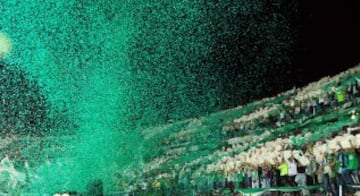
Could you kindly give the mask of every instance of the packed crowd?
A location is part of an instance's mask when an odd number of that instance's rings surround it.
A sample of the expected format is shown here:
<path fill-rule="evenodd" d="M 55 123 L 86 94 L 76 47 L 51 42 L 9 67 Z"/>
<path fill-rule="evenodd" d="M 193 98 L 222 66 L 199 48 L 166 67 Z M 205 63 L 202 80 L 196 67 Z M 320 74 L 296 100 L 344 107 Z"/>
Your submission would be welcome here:
<path fill-rule="evenodd" d="M 348 127 L 348 131 L 345 131 L 343 126 L 343 130 L 339 132 L 328 133 L 326 137 L 314 142 L 305 144 L 313 134 L 309 132 L 305 134 L 299 134 L 294 137 L 294 132 L 272 141 L 263 143 L 244 152 L 232 156 L 225 156 L 217 163 L 208 165 L 207 172 L 220 172 L 223 178 L 214 184 L 214 188 L 227 188 L 233 191 L 236 188 L 251 188 L 268 187 L 291 186 L 303 186 L 323 183 L 324 187 L 324 192 L 328 194 L 338 194 L 338 185 L 343 184 L 350 185 L 359 184 L 359 179 L 360 135 L 356 132 L 360 127 Z M 285 114 L 281 114 L 277 120 L 271 122 L 276 122 L 276 126 L 281 126 L 281 122 L 290 123 L 293 119 L 305 119 L 320 114 L 324 111 L 331 109 L 335 111 L 340 106 L 348 104 L 348 106 L 356 106 L 358 98 L 360 97 L 359 88 L 359 79 L 355 78 L 356 80 L 345 88 L 339 83 L 327 93 L 315 93 L 320 97 L 312 96 L 303 96 L 309 99 L 307 100 L 302 99 L 300 104 L 290 100 L 284 100 Z M 246 142 L 246 136 L 229 140 L 233 148 L 239 146 L 236 141 Z M 254 122 L 253 118 L 246 117 L 234 120 L 235 123 L 239 123 Z M 302 139 L 304 144 L 299 148 L 294 148 L 294 138 Z M 346 192 L 353 193 L 354 189 L 350 187 L 344 186 Z M 357 118 L 355 109 L 350 116 L 353 119 Z M 253 114 L 262 119 L 260 111 Z M 309 195 L 309 190 L 303 190 L 303 195 Z M 243 128 L 244 124 L 239 127 Z M 250 121 L 245 119 L 253 119 Z"/>
<path fill-rule="evenodd" d="M 222 157 L 217 161 L 204 165 L 199 168 L 191 168 L 193 161 L 183 167 L 167 174 L 156 176 L 142 183 L 148 185 L 138 188 L 146 192 L 151 189 L 156 192 L 164 187 L 171 188 L 170 192 L 177 193 L 186 189 L 191 189 L 197 192 L 224 190 L 235 192 L 240 189 L 293 186 L 302 186 L 323 184 L 324 193 L 336 195 L 340 184 L 344 184 L 344 192 L 354 193 L 354 188 L 346 185 L 359 184 L 360 133 L 358 134 L 359 124 L 353 123 L 358 121 L 358 116 L 356 108 L 359 104 L 360 96 L 360 81 L 357 77 L 359 71 L 354 69 L 332 78 L 327 77 L 302 89 L 298 89 L 280 103 L 275 105 L 268 104 L 253 111 L 247 115 L 243 115 L 223 127 L 223 131 L 229 132 L 228 145 L 204 157 L 200 157 L 195 160 L 207 159 L 211 160 L 215 157 Z M 333 114 L 348 108 L 354 109 L 350 116 L 353 122 L 351 126 L 345 126 L 341 125 L 339 130 L 321 130 L 319 138 L 314 129 L 304 131 L 298 128 L 279 135 L 279 138 L 260 143 L 283 127 L 292 124 L 302 124 L 323 115 Z M 334 128 L 333 122 L 324 122 L 326 126 Z M 261 134 L 254 134 L 254 130 L 265 129 Z M 303 195 L 310 195 L 309 190 L 303 189 Z"/>
<path fill-rule="evenodd" d="M 352 132 L 343 131 L 334 138 L 321 140 L 313 144 L 309 144 L 303 149 L 293 149 L 290 144 L 288 139 L 278 139 L 273 142 L 267 142 L 259 148 L 254 148 L 244 153 L 237 155 L 233 158 L 224 158 L 221 163 L 218 171 L 224 172 L 217 175 L 213 185 L 215 189 L 229 189 L 233 191 L 237 188 L 262 188 L 288 186 L 303 186 L 319 184 L 324 184 L 324 192 L 334 195 L 337 195 L 339 185 L 342 184 L 348 185 L 359 184 L 360 133 L 356 133 L 360 128 L 356 127 L 347 129 Z M 353 193 L 354 189 L 344 186 L 346 192 Z M 308 190 L 303 190 L 303 195 L 310 195 Z"/>
<path fill-rule="evenodd" d="M 345 85 L 339 82 L 333 85 L 328 89 L 314 89 L 314 93 L 306 91 L 307 89 L 298 92 L 293 96 L 284 100 L 280 104 L 265 106 L 247 115 L 242 116 L 223 128 L 225 131 L 242 133 L 254 131 L 258 128 L 273 128 L 273 129 L 281 127 L 289 123 L 295 122 L 296 120 L 302 122 L 312 117 L 323 113 L 329 109 L 333 109 L 341 105 L 350 106 L 345 104 L 351 104 L 357 102 L 356 98 L 360 97 L 360 79 L 354 77 L 355 81 L 350 84 Z M 319 85 L 313 85 L 312 89 Z"/>

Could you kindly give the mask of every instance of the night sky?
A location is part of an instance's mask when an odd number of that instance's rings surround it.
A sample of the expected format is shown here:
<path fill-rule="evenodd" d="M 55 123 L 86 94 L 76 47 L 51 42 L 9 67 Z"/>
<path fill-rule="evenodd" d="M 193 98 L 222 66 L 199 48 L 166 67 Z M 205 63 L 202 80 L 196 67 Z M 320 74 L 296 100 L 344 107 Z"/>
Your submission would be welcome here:
<path fill-rule="evenodd" d="M 297 66 L 299 73 L 302 73 L 299 79 L 299 84 L 303 85 L 307 83 L 318 79 L 323 76 L 336 74 L 360 63 L 360 30 L 359 26 L 360 22 L 360 1 L 355 0 L 343 1 L 324 1 L 326 0 L 314 1 L 309 0 L 302 1 L 301 8 L 302 16 L 298 23 L 299 27 L 299 39 L 297 48 L 296 59 Z"/>

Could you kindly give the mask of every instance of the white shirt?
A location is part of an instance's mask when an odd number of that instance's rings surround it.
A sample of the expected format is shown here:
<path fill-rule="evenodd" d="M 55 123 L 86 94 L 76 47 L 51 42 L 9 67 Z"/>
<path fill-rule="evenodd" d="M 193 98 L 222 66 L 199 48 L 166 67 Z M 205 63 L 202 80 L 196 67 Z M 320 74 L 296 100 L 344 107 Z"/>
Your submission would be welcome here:
<path fill-rule="evenodd" d="M 298 171 L 297 173 L 297 165 L 295 161 L 293 160 L 292 162 L 288 160 L 287 159 L 288 169 L 288 176 L 293 176 L 297 175 Z"/>

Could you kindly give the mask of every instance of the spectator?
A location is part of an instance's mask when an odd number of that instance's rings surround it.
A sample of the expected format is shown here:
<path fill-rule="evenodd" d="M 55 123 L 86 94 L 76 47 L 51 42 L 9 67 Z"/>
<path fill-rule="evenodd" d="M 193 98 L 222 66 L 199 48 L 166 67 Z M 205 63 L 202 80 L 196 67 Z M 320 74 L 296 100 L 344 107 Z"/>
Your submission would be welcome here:
<path fill-rule="evenodd" d="M 353 193 L 354 191 L 352 188 L 345 186 L 353 184 L 348 168 L 349 162 L 348 156 L 345 154 L 344 149 L 340 149 L 340 151 L 337 156 L 337 160 L 336 163 L 337 167 L 337 171 L 338 177 L 337 176 L 338 184 L 342 185 L 346 185 L 344 186 L 343 187 L 346 193 Z"/>
<path fill-rule="evenodd" d="M 330 154 L 325 153 L 324 155 L 323 153 L 323 160 L 321 164 L 321 165 L 324 169 L 323 176 L 324 192 L 327 194 L 331 193 L 332 194 L 334 195 L 337 192 L 335 186 L 335 174 L 333 169 L 334 163 L 334 161 L 330 155 Z"/>
<path fill-rule="evenodd" d="M 277 168 L 280 172 L 280 186 L 287 186 L 288 184 L 288 179 L 287 181 L 288 175 L 288 165 L 283 159 L 282 162 Z"/>
<path fill-rule="evenodd" d="M 354 81 L 356 82 L 354 82 L 348 86 L 347 91 L 347 96 L 348 96 L 350 101 L 351 101 L 355 98 L 358 97 L 359 90 L 358 86 L 358 82 Z"/>
<path fill-rule="evenodd" d="M 340 83 L 338 83 L 338 87 L 335 90 L 335 96 L 337 104 L 342 104 L 345 100 L 345 96 L 346 96 L 343 88 Z"/>
<path fill-rule="evenodd" d="M 210 179 L 210 180 L 213 184 L 213 189 L 217 189 L 218 186 L 217 185 L 218 178 L 217 177 L 218 174 L 216 172 L 212 172 Z"/>
<path fill-rule="evenodd" d="M 253 167 L 251 171 L 252 184 L 252 188 L 259 188 L 259 178 L 258 169 L 254 167 Z"/>
<path fill-rule="evenodd" d="M 322 94 L 318 99 L 319 107 L 320 112 L 322 112 L 325 108 L 325 98 Z"/>
<path fill-rule="evenodd" d="M 281 180 L 280 171 L 276 168 L 272 166 L 271 169 L 271 185 L 272 187 L 276 187 L 281 186 Z"/>
<path fill-rule="evenodd" d="M 252 180 L 251 169 L 249 167 L 245 167 L 244 173 L 245 175 L 245 184 L 246 188 L 251 188 L 252 186 Z"/>
<path fill-rule="evenodd" d="M 356 150 L 355 148 L 355 153 L 358 160 L 359 162 L 360 160 L 360 150 L 358 147 Z M 357 172 L 358 174 L 358 179 L 360 176 L 360 165 Z M 359 180 L 360 182 L 360 179 Z"/>
<path fill-rule="evenodd" d="M 300 166 L 298 169 L 298 173 L 295 178 L 295 181 L 298 186 L 306 186 L 306 181 L 305 168 L 304 166 Z M 305 189 L 302 189 L 302 196 L 310 196 L 310 194 L 309 190 Z"/>
<path fill-rule="evenodd" d="M 270 167 L 266 165 L 266 166 L 263 167 L 262 176 L 262 187 L 264 188 L 271 187 L 271 169 Z"/>
<path fill-rule="evenodd" d="M 244 175 L 244 170 L 245 169 L 241 168 L 237 175 L 237 180 L 238 188 L 245 188 Z"/>
<path fill-rule="evenodd" d="M 317 182 L 320 184 L 324 183 L 323 182 L 323 178 L 324 170 L 323 166 L 322 168 L 320 163 L 318 168 L 317 166 L 316 177 L 317 175 Z"/>
<path fill-rule="evenodd" d="M 316 184 L 315 175 L 317 169 L 315 160 L 314 159 L 309 153 L 307 156 L 310 162 L 306 167 L 305 170 L 307 181 L 306 179 L 307 185 L 314 185 Z"/>
<path fill-rule="evenodd" d="M 317 104 L 316 99 L 312 98 L 310 101 L 310 111 L 311 115 L 316 115 L 317 109 Z"/>
<path fill-rule="evenodd" d="M 294 158 L 292 157 L 290 157 L 287 161 L 286 160 L 288 167 L 288 182 L 290 186 L 296 186 L 295 182 L 295 178 L 298 173 L 297 170 L 297 164 Z"/>
<path fill-rule="evenodd" d="M 355 149 L 350 149 L 346 151 L 346 155 L 348 156 L 349 162 L 348 168 L 352 179 L 355 184 L 359 184 L 358 172 L 359 166 L 359 161 L 357 156 L 354 150 Z"/>

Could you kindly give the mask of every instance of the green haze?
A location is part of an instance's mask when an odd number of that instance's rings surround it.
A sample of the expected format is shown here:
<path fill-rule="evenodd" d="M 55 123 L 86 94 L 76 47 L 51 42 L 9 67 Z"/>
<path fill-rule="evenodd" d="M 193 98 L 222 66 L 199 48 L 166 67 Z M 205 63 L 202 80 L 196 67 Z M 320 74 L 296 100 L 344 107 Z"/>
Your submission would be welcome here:
<path fill-rule="evenodd" d="M 106 193 L 124 189 L 136 175 L 143 162 L 142 145 L 143 139 L 139 134 L 142 129 L 207 114 L 261 97 L 268 93 L 283 90 L 288 87 L 286 82 L 291 76 L 284 70 L 290 63 L 291 44 L 295 36 L 291 30 L 289 14 L 296 7 L 281 0 L 274 0 L 266 3 L 259 1 L 223 1 L 219 3 L 203 1 L 138 1 L 134 0 L 118 1 L 68 0 L 64 1 L 54 0 L 39 1 L 27 0 L 5 0 L 0 2 L 1 15 L 0 20 L 0 31 L 9 35 L 13 41 L 13 51 L 5 60 L 8 66 L 16 66 L 20 72 L 26 73 L 27 80 L 36 81 L 42 94 L 46 99 L 49 111 L 64 111 L 64 118 L 74 124 L 73 126 L 57 126 L 57 130 L 42 136 L 45 149 L 37 149 L 38 154 L 32 158 L 40 160 L 26 172 L 32 174 L 22 189 L 26 192 L 39 193 L 52 193 L 58 191 L 73 190 L 84 192 L 87 185 L 98 179 L 103 180 Z M 284 80 L 272 81 L 270 75 L 274 72 L 282 73 Z M 61 150 L 49 148 L 54 142 L 61 146 Z M 279 87 L 273 91 L 269 87 L 275 84 Z M 238 49 L 230 44 L 240 45 Z M 156 142 L 148 150 L 157 146 Z M 46 149 L 50 152 L 42 153 Z"/>

